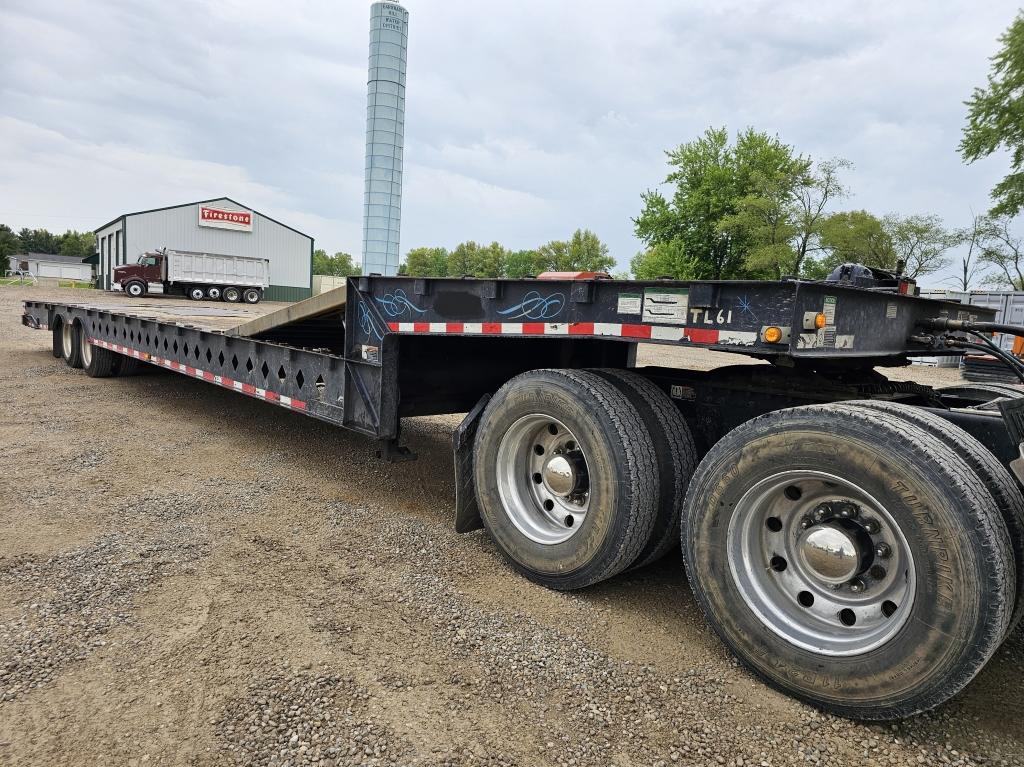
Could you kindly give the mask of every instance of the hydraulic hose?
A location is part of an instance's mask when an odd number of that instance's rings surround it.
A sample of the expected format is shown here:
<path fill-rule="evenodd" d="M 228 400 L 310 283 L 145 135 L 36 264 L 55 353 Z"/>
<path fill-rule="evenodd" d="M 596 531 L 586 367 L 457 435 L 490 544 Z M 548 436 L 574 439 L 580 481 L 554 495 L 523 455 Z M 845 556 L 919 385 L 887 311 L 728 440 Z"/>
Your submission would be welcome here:
<path fill-rule="evenodd" d="M 945 346 L 956 348 L 974 349 L 994 356 L 1005 364 L 1018 378 L 1024 384 L 1024 366 L 1016 359 L 990 342 L 988 345 L 980 344 L 951 337 L 944 338 Z"/>

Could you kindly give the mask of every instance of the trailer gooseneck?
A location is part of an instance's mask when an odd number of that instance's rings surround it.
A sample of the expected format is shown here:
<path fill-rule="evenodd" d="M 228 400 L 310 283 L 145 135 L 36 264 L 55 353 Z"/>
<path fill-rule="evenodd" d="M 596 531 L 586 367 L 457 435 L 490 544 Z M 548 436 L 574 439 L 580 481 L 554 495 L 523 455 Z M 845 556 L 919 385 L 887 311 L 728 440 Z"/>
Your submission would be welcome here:
<path fill-rule="evenodd" d="M 681 544 L 694 595 L 718 635 L 756 675 L 783 691 L 841 715 L 865 719 L 900 718 L 938 705 L 965 687 L 1018 623 L 1024 607 L 1024 496 L 1009 466 L 1018 465 L 1024 430 L 1024 390 L 1004 385 L 968 385 L 941 390 L 887 380 L 875 367 L 907 364 L 909 356 L 951 353 L 994 314 L 990 310 L 919 298 L 871 286 L 821 282 L 630 282 L 563 275 L 558 279 L 500 280 L 351 277 L 343 300 L 290 314 L 286 320 L 225 332 L 89 305 L 26 301 L 23 324 L 53 332 L 53 354 L 97 377 L 127 374 L 144 362 L 207 381 L 375 437 L 392 460 L 414 457 L 399 443 L 402 417 L 468 412 L 454 436 L 458 532 L 484 527 L 515 568 L 532 580 L 556 589 L 582 588 L 649 562 Z M 704 372 L 668 367 L 635 367 L 637 344 L 740 353 L 772 364 L 728 366 Z"/>

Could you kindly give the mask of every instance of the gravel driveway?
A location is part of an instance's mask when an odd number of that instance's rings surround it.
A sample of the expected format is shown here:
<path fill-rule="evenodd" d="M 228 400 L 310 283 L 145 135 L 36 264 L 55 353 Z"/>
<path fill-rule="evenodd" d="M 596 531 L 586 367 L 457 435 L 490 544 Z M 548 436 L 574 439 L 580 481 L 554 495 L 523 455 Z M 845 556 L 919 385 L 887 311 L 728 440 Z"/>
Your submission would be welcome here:
<path fill-rule="evenodd" d="M 863 726 L 818 713 L 760 685 L 732 660 L 698 614 L 677 556 L 578 593 L 559 594 L 534 586 L 509 570 L 483 532 L 460 536 L 451 531 L 454 497 L 449 438 L 458 418 L 413 418 L 403 432 L 421 460 L 396 466 L 379 462 L 370 440 L 198 381 L 162 372 L 125 379 L 90 379 L 51 357 L 48 334 L 21 328 L 19 301 L 31 297 L 89 298 L 80 291 L 0 288 L 0 732 L 0 765 L 620 765 L 1024 765 L 1023 635 L 1013 637 L 963 695 L 937 711 L 897 725 Z M 950 370 L 898 370 L 899 377 L 950 379 Z M 699 356 L 676 364 L 714 365 L 714 357 Z"/>

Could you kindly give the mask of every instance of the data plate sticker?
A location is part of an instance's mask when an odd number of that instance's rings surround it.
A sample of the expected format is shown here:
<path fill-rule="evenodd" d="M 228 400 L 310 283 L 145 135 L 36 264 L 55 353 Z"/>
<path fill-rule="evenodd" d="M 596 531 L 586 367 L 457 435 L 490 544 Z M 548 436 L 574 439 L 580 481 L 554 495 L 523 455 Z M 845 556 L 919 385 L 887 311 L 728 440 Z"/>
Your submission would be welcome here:
<path fill-rule="evenodd" d="M 826 326 L 835 326 L 835 319 L 837 299 L 833 296 L 825 296 L 824 301 L 823 312 L 826 318 Z"/>
<path fill-rule="evenodd" d="M 617 313 L 621 314 L 640 315 L 642 312 L 643 296 L 639 293 L 620 293 L 618 297 L 617 306 Z"/>
<path fill-rule="evenodd" d="M 896 319 L 898 312 L 898 305 L 894 302 L 890 302 L 887 304 L 886 315 L 886 319 Z"/>
<path fill-rule="evenodd" d="M 687 320 L 688 306 L 688 290 L 684 288 L 680 289 L 666 288 L 647 288 L 644 292 L 642 321 L 650 323 L 664 323 L 685 325 Z"/>

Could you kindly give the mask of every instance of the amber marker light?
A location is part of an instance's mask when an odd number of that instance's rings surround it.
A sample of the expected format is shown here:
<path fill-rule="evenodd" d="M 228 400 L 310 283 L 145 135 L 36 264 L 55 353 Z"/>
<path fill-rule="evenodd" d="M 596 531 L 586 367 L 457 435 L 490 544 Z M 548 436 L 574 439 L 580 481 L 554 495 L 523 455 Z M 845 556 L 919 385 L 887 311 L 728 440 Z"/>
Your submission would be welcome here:
<path fill-rule="evenodd" d="M 779 343 L 782 339 L 783 334 L 781 329 L 779 327 L 769 326 L 763 332 L 763 340 L 767 343 Z"/>
<path fill-rule="evenodd" d="M 815 317 L 814 323 L 816 329 L 822 329 L 826 327 L 827 321 L 826 315 L 823 313 L 818 313 Z"/>

